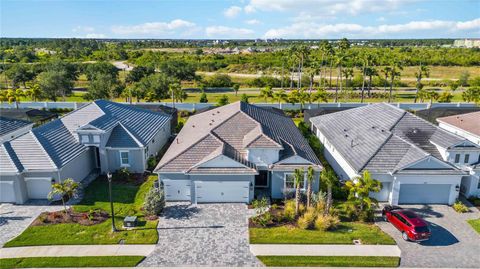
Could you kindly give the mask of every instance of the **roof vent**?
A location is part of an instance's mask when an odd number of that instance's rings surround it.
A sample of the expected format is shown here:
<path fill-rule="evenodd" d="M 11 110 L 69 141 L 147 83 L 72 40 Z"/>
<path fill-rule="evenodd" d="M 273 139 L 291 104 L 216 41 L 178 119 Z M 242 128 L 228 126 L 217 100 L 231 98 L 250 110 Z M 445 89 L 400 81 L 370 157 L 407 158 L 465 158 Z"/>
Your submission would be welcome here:
<path fill-rule="evenodd" d="M 345 137 L 348 138 L 348 134 L 345 134 Z"/>
<path fill-rule="evenodd" d="M 192 128 L 195 128 L 195 125 L 192 125 Z"/>
<path fill-rule="evenodd" d="M 347 129 L 343 129 L 344 132 L 347 132 Z"/>
<path fill-rule="evenodd" d="M 219 114 L 221 112 L 217 110 L 217 114 Z"/>
<path fill-rule="evenodd" d="M 211 121 L 209 124 L 210 125 L 212 125 Z"/>
<path fill-rule="evenodd" d="M 374 126 L 370 127 L 373 129 L 376 129 L 376 127 Z"/>

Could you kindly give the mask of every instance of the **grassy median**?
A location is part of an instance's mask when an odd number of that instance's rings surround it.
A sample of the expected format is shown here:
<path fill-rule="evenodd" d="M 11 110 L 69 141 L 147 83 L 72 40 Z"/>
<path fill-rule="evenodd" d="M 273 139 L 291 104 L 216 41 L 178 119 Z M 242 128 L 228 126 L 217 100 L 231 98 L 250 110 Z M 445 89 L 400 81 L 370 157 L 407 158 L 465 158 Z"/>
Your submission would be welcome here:
<path fill-rule="evenodd" d="M 0 259 L 0 269 L 15 268 L 24 268 L 67 267 L 134 267 L 145 258 L 142 256 L 88 256 L 86 257 L 40 257 L 18 258 L 12 258 Z"/>
<path fill-rule="evenodd" d="M 333 267 L 398 267 L 400 259 L 399 257 L 379 257 L 357 256 L 258 256 L 256 257 L 267 266 L 279 266 L 298 267 L 302 266 Z"/>

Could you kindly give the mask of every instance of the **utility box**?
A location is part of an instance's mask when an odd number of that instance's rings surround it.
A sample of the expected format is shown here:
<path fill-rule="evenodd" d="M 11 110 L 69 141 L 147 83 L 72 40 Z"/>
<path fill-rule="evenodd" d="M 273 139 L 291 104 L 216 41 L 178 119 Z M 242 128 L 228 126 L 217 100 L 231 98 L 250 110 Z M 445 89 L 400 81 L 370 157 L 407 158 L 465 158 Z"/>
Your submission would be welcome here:
<path fill-rule="evenodd" d="M 132 228 L 137 226 L 137 216 L 129 216 L 125 217 L 125 218 L 123 222 L 123 226 L 127 228 Z"/>

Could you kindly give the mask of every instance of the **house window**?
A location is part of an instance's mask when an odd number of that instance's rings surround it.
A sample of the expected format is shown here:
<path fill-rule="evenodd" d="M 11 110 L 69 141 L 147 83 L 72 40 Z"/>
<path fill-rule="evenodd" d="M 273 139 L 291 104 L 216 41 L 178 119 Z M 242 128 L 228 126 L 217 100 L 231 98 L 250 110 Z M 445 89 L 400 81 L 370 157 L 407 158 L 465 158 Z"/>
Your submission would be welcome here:
<path fill-rule="evenodd" d="M 98 135 L 94 135 L 93 138 L 94 143 L 100 143 L 100 136 Z"/>
<path fill-rule="evenodd" d="M 89 136 L 87 135 L 81 135 L 81 142 L 84 143 L 88 143 L 89 141 Z"/>
<path fill-rule="evenodd" d="M 288 190 L 295 189 L 295 175 L 292 173 L 286 173 L 284 178 L 285 184 L 285 189 Z M 305 176 L 304 178 L 300 183 L 300 189 L 304 190 L 305 188 Z"/>
<path fill-rule="evenodd" d="M 469 161 L 469 154 L 465 154 L 464 161 L 464 163 L 467 163 L 468 165 Z"/>
<path fill-rule="evenodd" d="M 460 154 L 456 154 L 455 157 L 454 163 L 459 163 L 460 161 Z"/>
<path fill-rule="evenodd" d="M 129 166 L 129 152 L 127 151 L 120 151 L 120 165 L 123 166 Z"/>

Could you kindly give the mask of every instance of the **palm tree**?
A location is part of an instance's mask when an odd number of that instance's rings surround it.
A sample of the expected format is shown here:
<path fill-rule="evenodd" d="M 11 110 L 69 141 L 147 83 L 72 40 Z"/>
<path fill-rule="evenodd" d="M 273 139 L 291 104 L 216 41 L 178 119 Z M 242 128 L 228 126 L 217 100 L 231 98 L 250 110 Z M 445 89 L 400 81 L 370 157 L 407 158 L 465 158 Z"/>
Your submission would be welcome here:
<path fill-rule="evenodd" d="M 423 77 L 424 76 L 428 78 L 430 73 L 430 71 L 428 66 L 422 66 L 422 64 L 421 63 L 417 72 L 415 72 L 416 82 L 416 92 L 414 102 L 415 103 L 417 102 L 418 94 L 418 93 L 422 86 L 421 81 Z"/>
<path fill-rule="evenodd" d="M 273 93 L 273 98 L 278 101 L 279 105 L 281 105 L 281 102 L 287 100 L 288 95 L 287 94 L 285 91 L 285 90 L 282 89 L 274 92 Z"/>
<path fill-rule="evenodd" d="M 314 174 L 315 172 L 312 166 L 309 166 L 307 170 L 307 208 L 309 208 L 311 203 L 312 187 L 312 186 L 314 179 Z"/>
<path fill-rule="evenodd" d="M 180 90 L 181 90 L 181 85 L 178 83 L 173 83 L 169 85 L 169 89 L 172 99 L 172 105 L 174 109 L 175 107 L 175 103 L 178 97 L 176 96 L 178 95 Z"/>
<path fill-rule="evenodd" d="M 381 68 L 380 71 L 384 76 L 384 92 L 385 94 L 387 90 L 387 86 L 388 78 L 391 72 L 391 68 L 389 66 L 385 66 Z"/>
<path fill-rule="evenodd" d="M 398 71 L 403 70 L 403 66 L 401 62 L 396 58 L 393 58 L 395 59 L 391 62 L 390 77 L 390 87 L 389 98 L 388 102 L 390 103 L 392 98 L 392 94 L 394 81 L 395 77 L 398 77 L 402 74 Z"/>
<path fill-rule="evenodd" d="M 326 103 L 328 102 L 328 95 L 325 89 L 321 88 L 320 88 L 311 96 L 312 101 L 317 101 L 317 107 L 319 107 L 320 100 Z"/>
<path fill-rule="evenodd" d="M 57 196 L 60 196 L 61 198 L 65 213 L 68 213 L 65 201 L 65 197 L 72 198 L 76 197 L 80 186 L 80 183 L 77 182 L 70 178 L 69 178 L 59 183 L 56 183 L 52 184 L 52 189 L 48 195 L 48 199 L 51 200 Z"/>
<path fill-rule="evenodd" d="M 27 90 L 25 94 L 28 96 L 35 102 L 41 97 L 41 93 L 42 93 L 40 89 L 40 85 L 36 83 L 27 82 L 26 84 L 29 89 Z"/>
<path fill-rule="evenodd" d="M 8 101 L 7 92 L 7 90 L 4 90 L 0 89 L 0 103 L 2 103 Z"/>
<path fill-rule="evenodd" d="M 324 214 L 325 215 L 329 214 L 331 206 L 333 205 L 333 199 L 332 190 L 333 186 L 337 183 L 338 180 L 334 172 L 331 168 L 327 168 L 321 171 L 321 181 L 325 183 L 327 187 L 327 201 L 325 209 Z"/>
<path fill-rule="evenodd" d="M 265 88 L 261 89 L 259 96 L 259 97 L 264 99 L 266 103 L 268 98 L 272 98 L 273 96 L 273 92 L 271 86 L 266 86 Z"/>
<path fill-rule="evenodd" d="M 343 38 L 339 43 L 339 52 L 337 58 L 338 71 L 338 75 L 340 79 L 340 91 L 342 91 L 343 81 L 343 80 L 342 73 L 343 75 L 342 68 L 343 62 L 346 60 L 348 51 L 350 47 L 350 43 L 347 38 Z M 335 102 L 339 101 L 338 100 L 338 76 L 337 79 L 337 88 L 335 96 Z"/>
<path fill-rule="evenodd" d="M 16 109 L 18 109 L 21 98 L 21 97 L 25 97 L 25 92 L 22 90 L 18 88 L 19 89 L 11 89 L 7 91 L 6 95 L 7 99 L 10 104 L 14 102 L 15 102 Z"/>
<path fill-rule="evenodd" d="M 377 76 L 378 74 L 378 72 L 375 67 L 371 66 L 368 66 L 365 71 L 365 75 L 368 76 L 369 80 L 368 81 L 368 90 L 367 95 L 370 99 L 371 95 L 371 91 L 372 81 L 373 76 Z"/>
<path fill-rule="evenodd" d="M 295 214 L 297 217 L 299 213 L 300 201 L 300 195 L 301 183 L 303 182 L 304 178 L 304 173 L 303 169 L 295 169 L 294 172 L 294 176 L 295 194 Z"/>
<path fill-rule="evenodd" d="M 374 198 L 370 197 L 370 192 L 379 192 L 382 188 L 382 183 L 379 181 L 372 178 L 369 171 L 365 170 L 361 176 L 358 176 L 353 179 L 346 182 L 345 186 L 349 193 L 348 196 L 348 200 L 353 202 L 356 204 L 359 213 L 365 210 L 369 210 L 375 205 L 379 202 Z"/>

